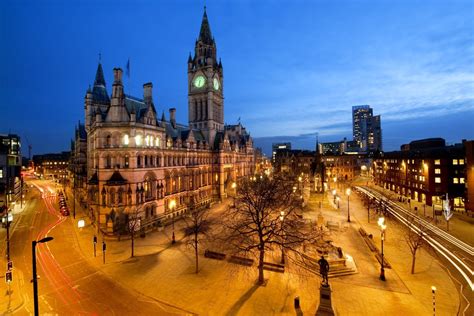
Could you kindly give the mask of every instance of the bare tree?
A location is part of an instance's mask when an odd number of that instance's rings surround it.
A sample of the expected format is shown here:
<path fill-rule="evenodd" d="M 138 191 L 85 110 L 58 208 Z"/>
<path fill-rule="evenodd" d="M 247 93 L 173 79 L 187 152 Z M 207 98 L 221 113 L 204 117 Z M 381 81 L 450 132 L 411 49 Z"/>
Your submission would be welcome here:
<path fill-rule="evenodd" d="M 270 251 L 281 250 L 282 258 L 288 252 L 298 252 L 300 247 L 304 242 L 312 239 L 313 235 L 305 228 L 305 224 L 299 211 L 301 207 L 301 200 L 295 191 L 295 180 L 278 176 L 271 178 L 263 176 L 251 179 L 244 179 L 238 183 L 235 205 L 228 210 L 223 221 L 226 233 L 226 242 L 239 252 L 258 256 L 259 284 L 264 284 L 264 266 L 265 252 Z"/>
<path fill-rule="evenodd" d="M 427 227 L 423 224 L 421 220 L 416 218 L 413 215 L 410 220 L 410 226 L 406 229 L 405 239 L 410 249 L 412 255 L 412 259 L 411 274 L 415 274 L 415 269 L 416 255 L 418 250 L 424 246 L 426 242 L 423 237 L 427 235 Z"/>
<path fill-rule="evenodd" d="M 208 218 L 209 209 L 204 206 L 195 208 L 194 205 L 190 205 L 187 216 L 183 218 L 186 226 L 184 229 L 184 233 L 186 240 L 187 244 L 194 248 L 195 254 L 195 273 L 197 274 L 199 270 L 198 251 L 199 245 L 204 237 L 205 239 L 209 231 L 211 222 Z"/>
<path fill-rule="evenodd" d="M 368 206 L 367 207 L 367 211 L 368 223 L 370 222 L 370 207 L 372 206 L 376 206 L 377 203 L 375 198 L 371 197 L 368 195 L 364 193 L 362 193 L 363 195 L 363 199 L 364 205 Z"/>
<path fill-rule="evenodd" d="M 140 210 L 138 206 L 130 215 L 129 213 L 128 222 L 128 228 L 130 233 L 131 239 L 131 256 L 133 259 L 134 255 L 134 243 L 135 233 L 140 230 L 141 226 L 141 217 L 139 216 Z"/>

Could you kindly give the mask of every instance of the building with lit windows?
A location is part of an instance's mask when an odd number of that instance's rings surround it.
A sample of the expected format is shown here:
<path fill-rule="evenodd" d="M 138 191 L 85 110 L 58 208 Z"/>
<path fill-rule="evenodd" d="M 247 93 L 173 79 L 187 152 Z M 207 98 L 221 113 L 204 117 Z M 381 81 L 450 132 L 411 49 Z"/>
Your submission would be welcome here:
<path fill-rule="evenodd" d="M 40 155 L 34 155 L 33 158 L 34 172 L 36 176 L 46 179 L 50 179 L 54 180 L 58 182 L 64 183 L 68 181 L 68 169 L 70 162 L 70 152 L 66 151 L 59 153 L 52 153 Z"/>
<path fill-rule="evenodd" d="M 382 137 L 381 120 L 380 115 L 373 116 L 373 109 L 368 105 L 359 105 L 352 107 L 353 129 L 353 139 L 359 146 L 361 152 L 369 152 L 382 151 Z"/>
<path fill-rule="evenodd" d="M 287 143 L 273 143 L 272 146 L 272 162 L 275 163 L 277 154 L 282 151 L 292 150 L 291 149 L 291 143 L 289 142 L 285 142 Z"/>
<path fill-rule="evenodd" d="M 434 138 L 415 141 L 401 147 L 402 151 L 388 152 L 384 153 L 381 157 L 374 160 L 372 169 L 375 183 L 410 199 L 424 203 L 429 206 L 439 205 L 447 193 L 451 203 L 456 210 L 466 210 L 466 203 L 471 201 L 474 187 L 466 184 L 471 181 L 472 173 L 467 165 L 472 162 L 472 141 L 463 141 L 463 143 L 446 147 L 444 139 Z"/>
<path fill-rule="evenodd" d="M 10 206 L 10 204 L 20 199 L 21 189 L 21 170 L 22 162 L 20 136 L 13 134 L 9 134 L 7 135 L 0 135 L 0 202 L 0 208 L 4 205 Z"/>
<path fill-rule="evenodd" d="M 111 97 L 107 91 L 102 66 L 99 62 L 93 87 L 87 90 L 85 98 L 85 127 L 87 142 L 87 201 L 89 214 L 102 230 L 112 234 L 124 233 L 127 229 L 127 222 L 130 214 L 138 214 L 142 226 L 150 226 L 175 216 L 182 215 L 189 207 L 206 206 L 227 197 L 239 178 L 252 175 L 254 171 L 254 154 L 252 138 L 241 124 L 233 125 L 224 125 L 224 81 L 223 66 L 216 54 L 216 43 L 212 35 L 206 11 L 204 12 L 200 32 L 195 44 L 194 54 L 189 56 L 187 64 L 188 92 L 188 121 L 185 125 L 177 122 L 175 108 L 169 109 L 168 119 L 163 111 L 160 117 L 153 98 L 152 83 L 143 84 L 143 99 L 125 94 L 122 79 L 122 69 L 115 67 Z"/>

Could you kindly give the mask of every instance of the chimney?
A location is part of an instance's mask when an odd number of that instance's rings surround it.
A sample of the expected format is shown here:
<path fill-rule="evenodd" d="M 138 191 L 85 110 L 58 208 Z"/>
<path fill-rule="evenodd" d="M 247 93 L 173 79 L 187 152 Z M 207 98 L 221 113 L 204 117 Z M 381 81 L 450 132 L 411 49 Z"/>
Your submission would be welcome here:
<path fill-rule="evenodd" d="M 144 98 L 145 103 L 151 103 L 152 99 L 152 92 L 153 84 L 150 82 L 148 83 L 143 84 L 143 88 Z"/>
<path fill-rule="evenodd" d="M 114 75 L 114 84 L 115 82 L 119 83 L 117 82 L 122 82 L 122 72 L 123 72 L 121 68 L 115 68 L 113 69 Z"/>
<path fill-rule="evenodd" d="M 176 111 L 176 109 L 175 108 L 171 108 L 169 109 L 170 117 L 170 123 L 172 124 L 173 128 L 175 127 L 176 123 L 175 115 Z"/>
<path fill-rule="evenodd" d="M 114 81 L 112 89 L 112 98 L 120 98 L 123 94 L 122 74 L 122 69 L 120 68 L 115 68 L 113 69 L 114 75 Z"/>

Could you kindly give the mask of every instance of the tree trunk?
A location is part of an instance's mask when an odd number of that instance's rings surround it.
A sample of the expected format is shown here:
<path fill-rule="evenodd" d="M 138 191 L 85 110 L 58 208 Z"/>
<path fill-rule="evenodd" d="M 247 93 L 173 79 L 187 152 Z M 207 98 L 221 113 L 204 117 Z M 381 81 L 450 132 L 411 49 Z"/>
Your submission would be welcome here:
<path fill-rule="evenodd" d="M 413 253 L 412 257 L 412 261 L 411 274 L 414 274 L 415 272 L 415 263 L 416 257 L 416 253 L 417 252 Z"/>
<path fill-rule="evenodd" d="M 134 255 L 134 233 L 132 230 L 131 237 L 131 256 L 133 259 Z"/>
<path fill-rule="evenodd" d="M 264 285 L 264 273 L 263 268 L 264 256 L 264 252 L 263 245 L 260 250 L 259 263 L 259 267 L 258 265 L 259 271 L 258 284 L 262 285 L 263 283 Z"/>
<path fill-rule="evenodd" d="M 195 236 L 195 240 L 194 238 L 195 248 L 195 268 L 196 268 L 195 272 L 197 275 L 198 271 L 198 237 L 196 233 Z"/>

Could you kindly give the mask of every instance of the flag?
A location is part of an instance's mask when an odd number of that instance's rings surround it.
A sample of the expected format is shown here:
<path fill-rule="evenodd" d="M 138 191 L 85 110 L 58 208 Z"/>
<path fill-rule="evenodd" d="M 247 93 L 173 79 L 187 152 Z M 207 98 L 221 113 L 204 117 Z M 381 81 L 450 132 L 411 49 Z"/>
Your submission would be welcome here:
<path fill-rule="evenodd" d="M 127 63 L 126 66 L 126 75 L 130 80 L 130 58 L 129 58 Z"/>

